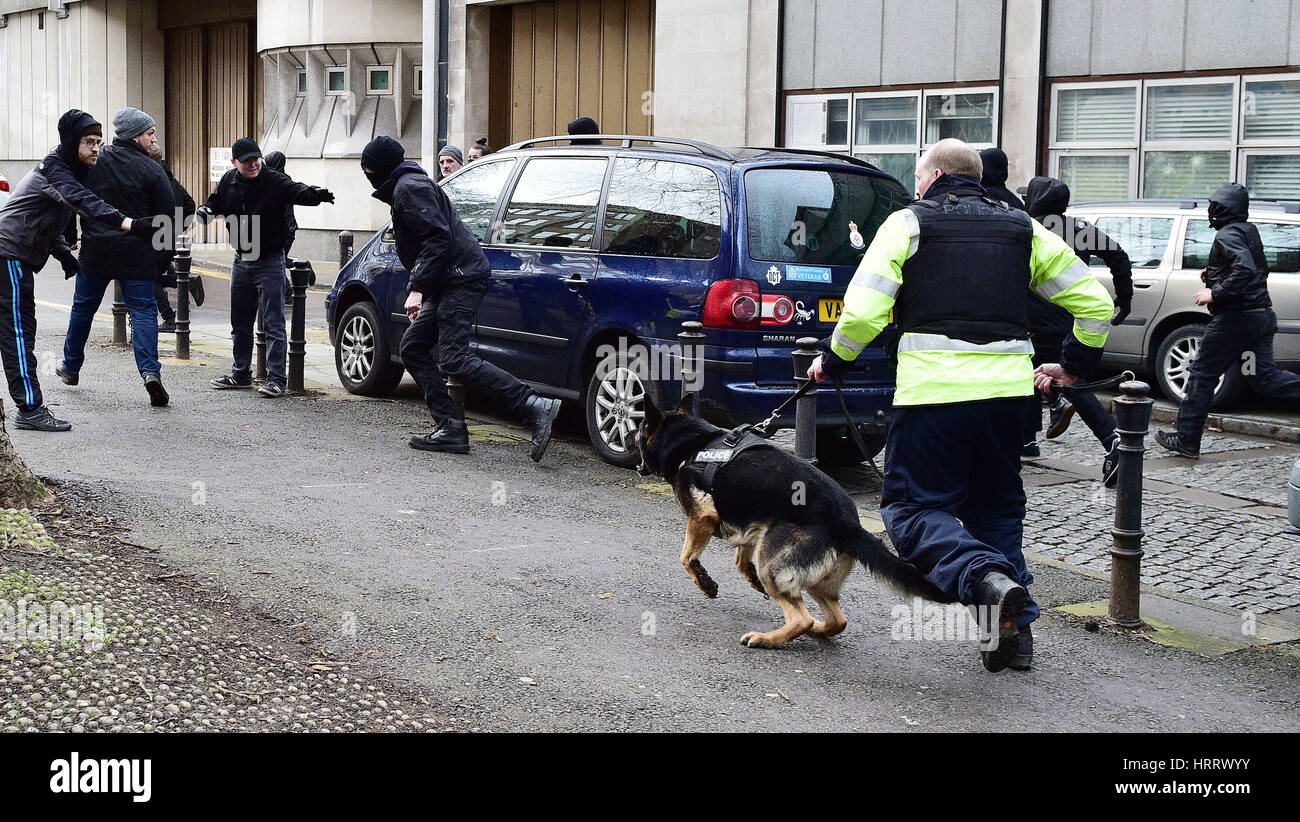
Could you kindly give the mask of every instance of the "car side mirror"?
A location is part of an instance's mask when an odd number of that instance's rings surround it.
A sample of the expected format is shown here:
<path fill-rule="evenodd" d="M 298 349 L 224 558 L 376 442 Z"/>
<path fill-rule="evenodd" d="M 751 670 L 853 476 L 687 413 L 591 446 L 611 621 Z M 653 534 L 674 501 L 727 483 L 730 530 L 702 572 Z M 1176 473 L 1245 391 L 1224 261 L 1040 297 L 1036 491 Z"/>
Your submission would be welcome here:
<path fill-rule="evenodd" d="M 384 244 L 388 244 L 390 245 L 395 244 L 395 234 L 393 228 L 389 227 L 384 230 L 381 236 L 380 242 Z"/>

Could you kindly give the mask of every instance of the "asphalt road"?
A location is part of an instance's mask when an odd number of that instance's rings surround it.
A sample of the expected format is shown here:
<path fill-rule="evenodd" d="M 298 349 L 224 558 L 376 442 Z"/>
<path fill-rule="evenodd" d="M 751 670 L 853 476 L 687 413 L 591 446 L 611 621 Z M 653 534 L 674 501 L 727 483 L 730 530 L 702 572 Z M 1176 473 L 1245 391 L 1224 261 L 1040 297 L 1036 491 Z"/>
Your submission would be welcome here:
<path fill-rule="evenodd" d="M 205 387 L 229 362 L 214 353 L 192 365 L 166 364 L 163 375 L 174 399 L 167 409 L 150 409 L 128 352 L 91 347 L 79 387 L 62 386 L 50 371 L 42 379 L 49 403 L 75 426 L 67 435 L 12 431 L 16 446 L 38 474 L 97 489 L 107 507 L 135 524 L 133 540 L 162 547 L 161 560 L 218 581 L 291 624 L 304 620 L 329 635 L 332 653 L 365 655 L 481 728 L 504 730 L 1134 730 L 1297 730 L 1296 658 L 1271 651 L 1248 651 L 1213 659 L 1106 632 L 1094 633 L 1050 610 L 1038 624 L 1036 671 L 990 675 L 980 667 L 973 641 L 894 641 L 890 609 L 901 603 L 857 569 L 845 587 L 846 632 L 832 641 L 803 638 L 778 651 L 739 646 L 741 634 L 778 625 L 780 613 L 730 569 L 732 550 L 717 541 L 703 559 L 722 589 L 717 600 L 704 599 L 678 564 L 684 520 L 675 502 L 634 474 L 599 462 L 573 421 L 539 466 L 528 461 L 522 430 L 499 426 L 488 409 L 472 409 L 478 442 L 468 457 L 411 451 L 404 439 L 428 429 L 428 416 L 407 386 L 395 400 L 364 400 L 329 391 L 277 400 Z M 1055 569 L 1037 568 L 1036 596 L 1046 606 L 1104 597 L 1101 583 Z M 66 317 L 56 280 L 46 274 L 38 282 L 42 368 L 61 344 Z"/>

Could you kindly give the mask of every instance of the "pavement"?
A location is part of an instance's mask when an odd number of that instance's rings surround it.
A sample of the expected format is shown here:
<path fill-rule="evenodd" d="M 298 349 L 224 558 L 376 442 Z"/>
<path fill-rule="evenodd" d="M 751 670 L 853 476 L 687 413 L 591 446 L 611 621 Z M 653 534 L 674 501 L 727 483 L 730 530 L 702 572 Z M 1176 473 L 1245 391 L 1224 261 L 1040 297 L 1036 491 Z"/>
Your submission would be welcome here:
<path fill-rule="evenodd" d="M 1298 446 L 1268 438 L 1214 433 L 1200 462 L 1148 453 L 1143 605 L 1151 630 L 1119 633 L 1102 620 L 1114 495 L 1097 481 L 1101 452 L 1079 424 L 1024 468 L 1029 497 L 1026 543 L 1043 616 L 1035 627 L 1036 665 L 1029 674 L 983 672 L 973 641 L 941 632 L 899 630 L 922 621 L 899 599 L 855 572 L 844 590 L 849 629 L 830 642 L 806 637 L 774 652 L 739 646 L 742 633 L 779 624 L 779 611 L 726 569 L 732 554 L 722 542 L 704 556 L 722 590 L 716 600 L 704 599 L 677 563 L 684 518 L 662 484 L 600 462 L 585 439 L 580 412 L 569 408 L 543 464 L 528 461 L 525 433 L 489 406 L 470 407 L 473 453 L 460 457 L 411 451 L 404 439 L 428 430 L 428 418 L 408 377 L 391 399 L 359 399 L 339 390 L 316 293 L 309 299 L 308 394 L 276 400 L 205 387 L 229 367 L 229 333 L 215 288 L 195 317 L 194 360 L 164 360 L 171 406 L 150 409 L 128 351 L 92 345 L 79 387 L 64 387 L 53 375 L 71 285 L 42 274 L 37 287 L 42 384 L 53 410 L 75 424 L 67 435 L 12 431 L 15 446 L 38 474 L 63 484 L 64 493 L 131 529 L 124 539 L 149 549 L 150 562 L 229 596 L 246 613 L 273 615 L 258 630 L 297 625 L 311 655 L 373 666 L 406 695 L 395 718 L 436 715 L 438 726 L 496 730 L 1021 730 L 1294 731 L 1300 728 L 1297 573 L 1300 541 L 1285 519 L 1282 494 Z M 859 502 L 865 525 L 878 531 L 879 477 L 867 466 L 834 473 Z M 111 325 L 100 320 L 91 340 L 109 341 Z"/>

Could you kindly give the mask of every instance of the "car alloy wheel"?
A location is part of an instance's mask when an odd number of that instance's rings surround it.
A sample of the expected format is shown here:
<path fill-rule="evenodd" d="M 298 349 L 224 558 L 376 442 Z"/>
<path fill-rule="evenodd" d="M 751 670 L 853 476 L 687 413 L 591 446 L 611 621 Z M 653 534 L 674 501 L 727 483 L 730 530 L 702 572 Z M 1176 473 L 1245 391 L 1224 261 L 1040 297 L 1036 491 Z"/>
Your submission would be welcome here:
<path fill-rule="evenodd" d="M 595 412 L 598 434 L 606 447 L 617 454 L 627 454 L 634 446 L 635 433 L 643 418 L 646 389 L 639 376 L 631 370 L 622 366 L 616 366 L 598 384 L 595 400 L 596 405 Z"/>
<path fill-rule="evenodd" d="M 365 316 L 358 315 L 351 318 L 343 330 L 340 342 L 343 368 L 349 379 L 357 383 L 363 382 L 369 375 L 374 366 L 375 350 L 374 330 Z"/>
<path fill-rule="evenodd" d="M 1201 340 L 1200 336 L 1186 336 L 1176 341 L 1169 347 L 1162 364 L 1168 385 L 1176 395 L 1175 399 L 1181 402 L 1186 396 L 1191 377 L 1191 369 L 1199 351 Z M 1218 393 L 1222 387 L 1225 377 L 1220 377 L 1213 392 Z"/>

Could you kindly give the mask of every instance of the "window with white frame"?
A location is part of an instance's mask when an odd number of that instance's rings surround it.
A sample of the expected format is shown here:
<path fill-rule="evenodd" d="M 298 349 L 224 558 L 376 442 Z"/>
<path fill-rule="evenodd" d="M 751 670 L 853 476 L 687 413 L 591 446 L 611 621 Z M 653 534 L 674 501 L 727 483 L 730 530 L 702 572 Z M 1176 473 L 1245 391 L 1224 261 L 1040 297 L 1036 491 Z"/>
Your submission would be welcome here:
<path fill-rule="evenodd" d="M 423 86 L 423 66 L 418 64 L 414 66 L 414 73 L 415 81 L 414 96 L 422 96 Z"/>
<path fill-rule="evenodd" d="M 306 96 L 307 92 L 307 78 L 305 70 L 298 70 L 296 73 L 296 96 Z"/>
<path fill-rule="evenodd" d="M 392 82 L 393 70 L 392 66 L 368 66 L 367 71 L 367 94 L 374 95 L 389 95 L 393 94 Z"/>
<path fill-rule="evenodd" d="M 1202 198 L 1227 181 L 1242 182 L 1255 198 L 1300 199 L 1300 75 L 1236 76 L 1057 84 L 1052 87 L 1050 172 L 1071 186 L 1073 201 L 1120 198 Z"/>
<path fill-rule="evenodd" d="M 343 67 L 329 67 L 327 70 L 327 94 L 345 94 L 347 91 L 347 70 Z"/>
<path fill-rule="evenodd" d="M 791 95 L 787 97 L 785 142 L 788 147 L 847 153 L 876 165 L 911 189 L 918 157 L 930 146 L 947 137 L 961 138 L 978 148 L 993 146 L 997 132 L 995 88 L 956 88 L 870 92 L 835 95 Z"/>

